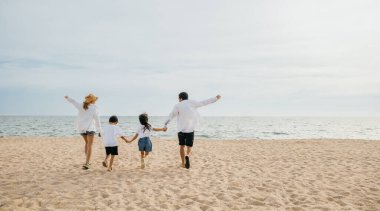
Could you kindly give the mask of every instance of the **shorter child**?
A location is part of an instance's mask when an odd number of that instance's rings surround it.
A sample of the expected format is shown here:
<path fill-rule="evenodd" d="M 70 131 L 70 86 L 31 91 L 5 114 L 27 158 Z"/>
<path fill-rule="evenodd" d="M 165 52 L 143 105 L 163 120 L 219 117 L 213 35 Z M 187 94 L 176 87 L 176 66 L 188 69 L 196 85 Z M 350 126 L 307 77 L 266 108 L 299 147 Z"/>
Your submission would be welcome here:
<path fill-rule="evenodd" d="M 120 137 L 126 142 L 128 143 L 128 141 L 125 136 L 121 129 L 117 124 L 118 124 L 118 120 L 117 116 L 111 116 L 109 119 L 109 124 L 105 126 L 104 125 L 102 137 L 105 146 L 106 156 L 104 162 L 103 160 L 103 165 L 104 167 L 108 167 L 107 171 L 112 171 L 112 167 L 115 155 L 118 155 L 118 142 L 117 138 Z M 111 155 L 110 158 L 111 156 L 109 163 L 108 162 L 109 155 Z"/>
<path fill-rule="evenodd" d="M 141 168 L 144 169 L 148 162 L 148 156 L 150 151 L 151 153 L 152 149 L 152 143 L 150 139 L 151 134 L 152 130 L 155 131 L 165 131 L 166 133 L 167 128 L 152 128 L 152 127 L 148 122 L 148 116 L 146 113 L 139 115 L 139 120 L 141 125 L 138 127 L 134 136 L 129 143 L 133 141 L 138 137 L 139 137 L 138 146 L 139 150 L 141 153 Z"/>

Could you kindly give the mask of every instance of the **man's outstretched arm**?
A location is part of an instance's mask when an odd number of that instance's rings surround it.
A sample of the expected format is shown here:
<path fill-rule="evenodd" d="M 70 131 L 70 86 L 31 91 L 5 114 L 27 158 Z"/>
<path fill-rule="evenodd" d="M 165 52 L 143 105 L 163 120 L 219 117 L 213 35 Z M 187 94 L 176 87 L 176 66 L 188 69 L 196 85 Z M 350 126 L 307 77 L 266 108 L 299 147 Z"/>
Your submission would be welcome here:
<path fill-rule="evenodd" d="M 193 101 L 193 105 L 198 108 L 199 107 L 205 106 L 209 104 L 213 103 L 219 100 L 220 98 L 221 100 L 221 96 L 219 95 L 216 96 L 216 97 L 201 101 L 197 102 L 199 101 Z"/>

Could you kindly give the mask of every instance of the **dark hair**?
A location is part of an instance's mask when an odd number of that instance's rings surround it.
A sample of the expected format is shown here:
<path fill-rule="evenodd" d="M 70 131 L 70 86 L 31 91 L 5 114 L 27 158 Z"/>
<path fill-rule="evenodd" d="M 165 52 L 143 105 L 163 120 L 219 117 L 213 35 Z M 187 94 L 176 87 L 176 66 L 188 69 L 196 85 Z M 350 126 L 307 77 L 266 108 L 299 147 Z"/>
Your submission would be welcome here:
<path fill-rule="evenodd" d="M 87 110 L 90 103 L 83 102 L 83 109 L 86 110 Z"/>
<path fill-rule="evenodd" d="M 139 120 L 142 126 L 143 124 L 144 126 L 144 133 L 147 128 L 150 132 L 151 129 L 151 126 L 148 122 L 148 116 L 145 112 L 144 114 L 139 115 Z"/>
<path fill-rule="evenodd" d="M 188 94 L 186 92 L 182 92 L 179 94 L 179 98 L 183 100 L 188 100 Z"/>
<path fill-rule="evenodd" d="M 110 117 L 109 120 L 110 123 L 118 123 L 118 117 L 114 115 Z"/>

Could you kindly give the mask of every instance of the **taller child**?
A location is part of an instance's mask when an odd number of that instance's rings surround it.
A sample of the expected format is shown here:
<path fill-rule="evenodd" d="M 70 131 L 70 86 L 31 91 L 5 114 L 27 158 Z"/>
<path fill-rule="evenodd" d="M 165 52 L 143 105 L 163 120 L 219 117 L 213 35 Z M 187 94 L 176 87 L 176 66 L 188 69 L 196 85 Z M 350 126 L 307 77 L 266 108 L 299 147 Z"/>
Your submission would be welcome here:
<path fill-rule="evenodd" d="M 76 124 L 76 128 L 83 138 L 85 142 L 85 152 L 86 160 L 84 166 L 83 164 L 83 169 L 90 169 L 90 162 L 92 151 L 92 145 L 94 138 L 96 132 L 102 133 L 98 110 L 95 104 L 98 98 L 94 94 L 90 94 L 85 97 L 84 103 L 79 103 L 73 99 L 72 99 L 67 96 L 64 97 L 69 102 L 73 104 L 78 111 L 78 115 Z"/>
<path fill-rule="evenodd" d="M 182 167 L 189 169 L 190 167 L 190 159 L 191 151 L 193 146 L 194 134 L 194 129 L 197 124 L 199 120 L 199 114 L 196 109 L 203 106 L 213 103 L 219 100 L 221 97 L 220 95 L 203 101 L 199 101 L 189 100 L 187 92 L 181 92 L 178 97 L 179 99 L 179 103 L 175 105 L 172 111 L 169 115 L 167 120 L 165 123 L 165 128 L 175 116 L 177 119 L 177 129 L 180 148 L 180 155 L 182 163 Z M 185 145 L 187 149 L 185 155 Z"/>

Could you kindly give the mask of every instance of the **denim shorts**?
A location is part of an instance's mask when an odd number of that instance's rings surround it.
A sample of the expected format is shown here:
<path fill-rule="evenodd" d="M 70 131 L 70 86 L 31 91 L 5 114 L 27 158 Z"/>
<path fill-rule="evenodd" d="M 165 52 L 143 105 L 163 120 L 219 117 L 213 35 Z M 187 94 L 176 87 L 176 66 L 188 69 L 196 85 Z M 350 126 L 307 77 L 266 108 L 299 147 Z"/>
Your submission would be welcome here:
<path fill-rule="evenodd" d="M 138 145 L 139 151 L 151 152 L 152 150 L 152 143 L 149 137 L 143 137 L 145 138 L 140 138 L 138 142 Z"/>
<path fill-rule="evenodd" d="M 91 136 L 95 135 L 95 131 L 87 131 L 83 133 L 80 134 L 83 136 Z"/>

